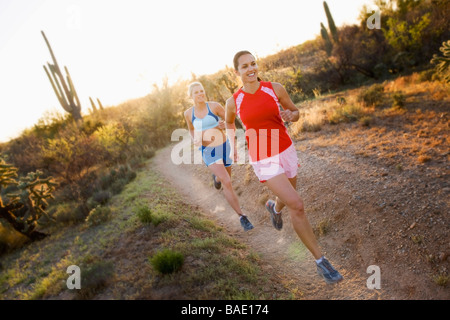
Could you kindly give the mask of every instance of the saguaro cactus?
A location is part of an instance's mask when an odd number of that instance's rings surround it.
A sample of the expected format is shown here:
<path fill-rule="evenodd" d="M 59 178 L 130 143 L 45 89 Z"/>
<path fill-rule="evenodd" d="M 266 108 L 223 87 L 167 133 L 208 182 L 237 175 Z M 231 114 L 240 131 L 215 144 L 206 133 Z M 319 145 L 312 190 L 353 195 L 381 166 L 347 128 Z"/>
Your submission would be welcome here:
<path fill-rule="evenodd" d="M 333 45 L 329 37 L 329 36 L 328 32 L 323 24 L 324 23 L 320 23 L 321 27 L 321 35 L 325 43 L 325 50 L 328 56 L 331 56 Z"/>
<path fill-rule="evenodd" d="M 48 40 L 43 31 L 41 31 L 42 34 L 50 52 L 52 58 L 53 64 L 47 62 L 48 68 L 44 65 L 44 69 L 48 77 L 56 95 L 60 103 L 64 110 L 70 113 L 73 117 L 75 121 L 82 121 L 81 111 L 81 107 L 79 99 L 71 78 L 69 73 L 67 67 L 64 67 L 66 74 L 66 78 L 64 78 L 52 49 Z"/>
<path fill-rule="evenodd" d="M 328 26 L 333 39 L 335 43 L 337 43 L 339 42 L 337 30 L 335 23 L 328 6 L 325 0 L 323 3 L 325 12 L 327 17 L 328 22 Z"/>
<path fill-rule="evenodd" d="M 330 57 L 333 49 L 333 45 L 338 43 L 339 41 L 337 29 L 327 3 L 324 0 L 323 4 L 325 12 L 327 17 L 329 30 L 331 34 L 331 39 L 328 32 L 323 23 L 320 23 L 321 29 L 321 35 L 324 41 L 325 45 L 325 50 L 328 56 Z"/>

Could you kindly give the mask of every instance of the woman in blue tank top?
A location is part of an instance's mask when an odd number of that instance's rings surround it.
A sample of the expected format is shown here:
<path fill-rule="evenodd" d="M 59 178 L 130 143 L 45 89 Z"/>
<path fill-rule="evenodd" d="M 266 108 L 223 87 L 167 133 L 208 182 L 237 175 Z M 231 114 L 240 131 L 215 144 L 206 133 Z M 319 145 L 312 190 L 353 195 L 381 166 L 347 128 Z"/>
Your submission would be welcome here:
<path fill-rule="evenodd" d="M 224 132 L 225 124 L 220 118 L 225 119 L 225 110 L 219 103 L 211 101 L 207 101 L 205 90 L 200 82 L 194 82 L 189 85 L 189 96 L 194 100 L 194 106 L 185 111 L 184 115 L 192 139 L 194 143 L 202 152 L 202 158 L 205 164 L 212 172 L 215 186 L 218 190 L 222 185 L 225 198 L 233 209 L 239 215 L 241 224 L 246 232 L 254 227 L 242 212 L 238 198 L 232 187 L 231 180 L 231 164 L 232 164 L 230 144 Z"/>

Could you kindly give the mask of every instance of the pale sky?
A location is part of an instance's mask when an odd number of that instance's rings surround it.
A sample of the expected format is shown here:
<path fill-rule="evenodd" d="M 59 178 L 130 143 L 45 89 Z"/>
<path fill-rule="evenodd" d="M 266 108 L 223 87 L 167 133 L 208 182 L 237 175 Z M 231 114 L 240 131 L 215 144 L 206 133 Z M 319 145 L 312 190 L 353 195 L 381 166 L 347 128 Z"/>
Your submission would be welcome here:
<path fill-rule="evenodd" d="M 32 126 L 48 111 L 62 110 L 42 66 L 52 59 L 40 31 L 44 31 L 52 47 L 61 69 L 67 65 L 82 104 L 82 113 L 87 114 L 90 107 L 89 96 L 101 99 L 103 106 L 116 105 L 127 100 L 141 97 L 151 93 L 153 83 L 159 84 L 165 76 L 173 83 L 181 79 L 189 79 L 192 72 L 198 75 L 215 73 L 226 66 L 231 66 L 234 53 L 241 50 L 248 50 L 261 58 L 313 38 L 320 33 L 320 22 L 327 23 L 322 0 L 125 0 L 0 0 L 0 143 L 20 135 L 21 131 Z M 363 4 L 372 4 L 373 0 L 327 0 L 337 26 L 356 23 Z"/>

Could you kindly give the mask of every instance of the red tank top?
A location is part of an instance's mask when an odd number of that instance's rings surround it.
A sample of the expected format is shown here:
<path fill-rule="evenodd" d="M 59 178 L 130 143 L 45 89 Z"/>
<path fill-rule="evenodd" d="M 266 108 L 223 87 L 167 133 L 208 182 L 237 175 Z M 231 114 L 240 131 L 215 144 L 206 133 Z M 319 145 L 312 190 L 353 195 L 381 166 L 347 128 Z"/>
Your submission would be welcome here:
<path fill-rule="evenodd" d="M 246 138 L 248 143 L 249 157 L 251 162 L 259 161 L 263 159 L 277 155 L 287 149 L 293 143 L 283 122 L 280 113 L 279 103 L 271 82 L 265 82 L 261 81 L 258 90 L 253 94 L 245 92 L 241 88 L 233 95 L 236 107 L 236 115 L 241 119 L 246 131 Z"/>

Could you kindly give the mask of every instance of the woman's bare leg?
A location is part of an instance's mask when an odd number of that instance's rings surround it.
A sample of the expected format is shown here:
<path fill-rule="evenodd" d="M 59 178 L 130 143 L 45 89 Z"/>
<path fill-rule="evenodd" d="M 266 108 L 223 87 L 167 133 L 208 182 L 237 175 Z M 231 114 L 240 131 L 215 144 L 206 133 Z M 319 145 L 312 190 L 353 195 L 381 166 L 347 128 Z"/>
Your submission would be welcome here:
<path fill-rule="evenodd" d="M 277 202 L 281 202 L 288 208 L 294 229 L 301 240 L 308 249 L 311 252 L 315 259 L 319 259 L 322 255 L 319 245 L 304 211 L 303 201 L 293 186 L 292 181 L 287 178 L 285 174 L 281 174 L 274 177 L 265 182 L 268 187 L 277 197 Z"/>
<path fill-rule="evenodd" d="M 215 163 L 208 166 L 210 170 L 217 178 L 216 180 L 222 182 L 223 192 L 225 197 L 228 202 L 233 209 L 238 215 L 242 215 L 242 210 L 241 210 L 238 198 L 232 187 L 231 180 L 231 166 L 227 167 L 224 166 L 223 163 Z"/>

